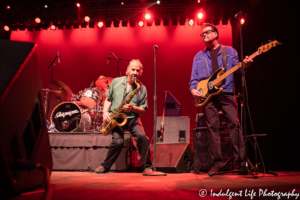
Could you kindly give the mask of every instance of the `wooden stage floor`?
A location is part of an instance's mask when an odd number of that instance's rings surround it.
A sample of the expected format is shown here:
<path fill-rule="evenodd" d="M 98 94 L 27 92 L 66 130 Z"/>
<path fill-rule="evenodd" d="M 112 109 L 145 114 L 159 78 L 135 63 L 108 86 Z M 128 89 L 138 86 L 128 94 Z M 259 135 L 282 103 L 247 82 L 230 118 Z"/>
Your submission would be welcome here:
<path fill-rule="evenodd" d="M 220 175 L 209 177 L 206 173 L 200 174 L 189 173 L 171 174 L 167 174 L 167 176 L 144 176 L 140 173 L 122 172 L 111 172 L 103 174 L 97 174 L 93 172 L 73 172 L 53 171 L 50 179 L 51 183 L 51 199 L 59 200 L 72 199 L 85 199 L 92 200 L 107 199 L 111 200 L 118 199 L 139 199 L 143 200 L 148 199 L 158 200 L 177 199 L 246 199 L 250 200 L 255 199 L 266 199 L 271 200 L 284 199 L 300 199 L 300 172 L 279 172 L 277 176 L 266 174 L 259 174 L 257 179 L 253 179 L 251 175 L 238 175 L 232 174 Z M 39 189 L 22 194 L 17 197 L 11 198 L 11 200 L 23 200 L 42 199 L 44 191 L 43 189 Z M 289 198 L 285 195 L 290 195 Z"/>

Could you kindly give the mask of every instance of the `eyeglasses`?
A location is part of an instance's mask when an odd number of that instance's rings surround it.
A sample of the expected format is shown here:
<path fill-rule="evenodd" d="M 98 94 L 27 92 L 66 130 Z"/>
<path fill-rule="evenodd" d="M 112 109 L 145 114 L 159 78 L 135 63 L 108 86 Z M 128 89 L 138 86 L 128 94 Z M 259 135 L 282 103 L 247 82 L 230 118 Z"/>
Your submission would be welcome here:
<path fill-rule="evenodd" d="M 207 31 L 206 31 L 200 34 L 201 37 L 203 37 L 211 33 L 212 32 L 216 32 L 213 30 L 209 30 Z"/>

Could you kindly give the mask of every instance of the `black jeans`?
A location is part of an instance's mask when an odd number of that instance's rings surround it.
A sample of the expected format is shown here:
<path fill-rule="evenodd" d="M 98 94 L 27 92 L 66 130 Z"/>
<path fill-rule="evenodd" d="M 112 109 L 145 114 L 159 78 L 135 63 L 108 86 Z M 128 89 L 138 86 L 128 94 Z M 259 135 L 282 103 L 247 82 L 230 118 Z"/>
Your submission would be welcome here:
<path fill-rule="evenodd" d="M 221 154 L 219 126 L 219 118 L 218 111 L 221 109 L 225 117 L 226 117 L 228 129 L 233 151 L 233 155 L 237 166 L 243 161 L 245 154 L 245 146 L 243 137 L 242 132 L 242 127 L 241 127 L 238 119 L 237 106 L 235 100 L 234 94 L 222 93 L 212 97 L 210 101 L 204 106 L 203 111 L 205 115 L 206 122 L 208 130 L 208 135 L 209 145 L 212 165 L 220 167 L 223 165 L 223 160 Z"/>
<path fill-rule="evenodd" d="M 152 164 L 150 158 L 149 140 L 144 131 L 140 118 L 134 119 L 136 118 L 132 119 L 128 119 L 127 123 L 122 127 L 116 126 L 112 131 L 112 142 L 109 148 L 106 159 L 105 160 L 101 165 L 108 171 L 116 160 L 121 152 L 124 144 L 124 129 L 128 130 L 133 136 L 135 139 L 139 153 L 141 156 L 141 164 L 143 169 L 150 167 L 152 167 Z"/>

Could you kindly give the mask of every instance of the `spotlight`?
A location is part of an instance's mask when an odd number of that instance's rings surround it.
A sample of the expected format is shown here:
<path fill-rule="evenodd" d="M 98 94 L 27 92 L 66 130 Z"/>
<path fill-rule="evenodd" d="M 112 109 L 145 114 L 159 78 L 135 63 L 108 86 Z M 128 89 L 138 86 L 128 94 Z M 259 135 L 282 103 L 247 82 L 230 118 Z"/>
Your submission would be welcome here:
<path fill-rule="evenodd" d="M 199 19 L 202 19 L 203 17 L 203 13 L 199 12 L 201 13 L 197 13 L 199 14 L 197 15 Z"/>
<path fill-rule="evenodd" d="M 145 19 L 148 20 L 152 17 L 151 16 L 148 12 L 145 16 Z"/>
<path fill-rule="evenodd" d="M 120 23 L 120 20 L 114 20 L 113 25 L 114 23 L 114 27 L 119 27 Z"/>
<path fill-rule="evenodd" d="M 127 27 L 128 23 L 128 20 L 122 20 L 122 27 Z"/>
<path fill-rule="evenodd" d="M 189 25 L 192 26 L 194 25 L 194 20 L 190 19 L 192 20 L 189 20 Z"/>
<path fill-rule="evenodd" d="M 87 22 L 91 21 L 90 20 L 90 17 L 89 16 L 85 16 L 84 20 Z"/>
<path fill-rule="evenodd" d="M 242 18 L 240 21 L 241 24 L 244 24 L 245 20 Z"/>
<path fill-rule="evenodd" d="M 48 8 L 48 4 L 47 6 L 45 3 L 44 8 Z"/>
<path fill-rule="evenodd" d="M 78 4 L 77 2 L 76 5 L 79 9 L 80 5 L 79 2 Z"/>
<path fill-rule="evenodd" d="M 143 27 L 144 23 L 143 21 L 139 21 L 138 25 L 141 27 Z"/>
<path fill-rule="evenodd" d="M 128 22 L 130 23 L 130 27 L 135 27 L 136 21 L 135 19 L 132 19 Z"/>
<path fill-rule="evenodd" d="M 121 5 L 124 5 L 124 2 L 121 2 Z"/>
<path fill-rule="evenodd" d="M 163 21 L 163 25 L 165 26 L 169 26 L 169 18 L 164 18 Z"/>
<path fill-rule="evenodd" d="M 102 28 L 104 24 L 102 23 L 104 22 L 98 22 L 98 27 L 101 28 Z"/>
<path fill-rule="evenodd" d="M 6 9 L 10 9 L 10 7 L 11 6 L 7 5 Z"/>
<path fill-rule="evenodd" d="M 55 25 L 51 25 L 50 29 L 51 27 L 51 30 L 55 30 L 56 28 L 56 26 Z"/>
<path fill-rule="evenodd" d="M 200 3 L 202 1 L 198 0 L 197 3 Z"/>
<path fill-rule="evenodd" d="M 35 21 L 37 24 L 41 23 L 41 19 L 37 17 L 36 19 L 35 17 Z"/>
<path fill-rule="evenodd" d="M 5 31 L 9 31 L 10 30 L 9 26 L 5 25 L 4 28 Z"/>
<path fill-rule="evenodd" d="M 109 21 L 105 21 L 105 27 L 111 27 L 112 21 L 108 20 Z"/>
<path fill-rule="evenodd" d="M 155 3 L 160 4 L 160 1 L 159 0 Z"/>

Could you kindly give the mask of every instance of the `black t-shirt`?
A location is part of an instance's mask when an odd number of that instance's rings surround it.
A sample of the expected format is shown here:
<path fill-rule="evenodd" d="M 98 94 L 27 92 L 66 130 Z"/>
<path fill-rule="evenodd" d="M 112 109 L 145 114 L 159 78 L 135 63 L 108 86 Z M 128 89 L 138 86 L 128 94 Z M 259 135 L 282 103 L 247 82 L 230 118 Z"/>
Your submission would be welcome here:
<path fill-rule="evenodd" d="M 212 62 L 211 64 L 213 72 L 214 72 L 219 69 L 218 61 L 217 60 L 217 56 L 220 50 L 221 46 L 221 44 L 218 48 L 210 50 L 209 51 L 211 58 Z"/>

